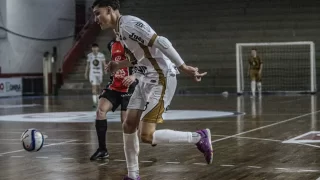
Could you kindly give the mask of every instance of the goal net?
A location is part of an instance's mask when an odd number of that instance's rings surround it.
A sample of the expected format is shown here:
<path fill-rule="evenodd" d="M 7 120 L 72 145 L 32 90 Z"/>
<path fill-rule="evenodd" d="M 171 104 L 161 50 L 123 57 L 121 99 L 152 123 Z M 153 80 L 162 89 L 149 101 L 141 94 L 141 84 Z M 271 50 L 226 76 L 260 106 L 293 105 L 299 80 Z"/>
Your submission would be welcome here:
<path fill-rule="evenodd" d="M 240 94 L 251 92 L 251 81 L 248 73 L 249 63 L 249 59 L 251 56 L 251 49 L 257 49 L 257 54 L 263 62 L 262 77 L 262 92 L 265 93 L 313 93 L 317 92 L 316 83 L 315 48 L 314 42 L 275 42 L 273 43 L 237 43 L 236 45 L 237 93 Z"/>

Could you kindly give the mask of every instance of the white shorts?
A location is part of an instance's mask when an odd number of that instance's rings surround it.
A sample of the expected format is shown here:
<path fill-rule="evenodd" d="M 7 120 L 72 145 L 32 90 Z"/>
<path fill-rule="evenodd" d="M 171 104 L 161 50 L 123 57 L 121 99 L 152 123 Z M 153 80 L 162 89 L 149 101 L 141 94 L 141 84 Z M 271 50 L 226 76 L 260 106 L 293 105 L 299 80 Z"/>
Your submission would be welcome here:
<path fill-rule="evenodd" d="M 129 102 L 127 109 L 133 109 L 144 110 L 141 117 L 141 120 L 152 123 L 162 123 L 163 121 L 162 115 L 166 107 L 170 104 L 175 92 L 177 84 L 177 80 L 175 75 L 167 76 L 165 83 L 153 84 L 140 81 L 136 87 L 132 96 Z"/>
<path fill-rule="evenodd" d="M 103 81 L 101 80 L 103 80 L 103 76 L 100 74 L 92 74 L 91 76 L 90 74 L 89 80 L 92 85 L 101 85 Z"/>

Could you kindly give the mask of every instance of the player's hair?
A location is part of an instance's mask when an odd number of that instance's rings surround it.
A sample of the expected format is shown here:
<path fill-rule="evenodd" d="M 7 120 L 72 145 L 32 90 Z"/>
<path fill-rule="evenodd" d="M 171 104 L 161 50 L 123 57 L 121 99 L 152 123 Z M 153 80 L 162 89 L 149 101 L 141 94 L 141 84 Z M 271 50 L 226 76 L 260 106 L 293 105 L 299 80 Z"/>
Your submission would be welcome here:
<path fill-rule="evenodd" d="M 119 0 L 95 0 L 92 6 L 92 8 L 97 7 L 95 6 L 100 7 L 105 7 L 109 6 L 114 10 L 116 10 L 120 8 L 120 4 Z"/>
<path fill-rule="evenodd" d="M 96 43 L 93 43 L 91 47 L 98 47 L 100 46 Z"/>
<path fill-rule="evenodd" d="M 257 48 L 253 48 L 250 50 L 254 50 L 257 51 Z"/>

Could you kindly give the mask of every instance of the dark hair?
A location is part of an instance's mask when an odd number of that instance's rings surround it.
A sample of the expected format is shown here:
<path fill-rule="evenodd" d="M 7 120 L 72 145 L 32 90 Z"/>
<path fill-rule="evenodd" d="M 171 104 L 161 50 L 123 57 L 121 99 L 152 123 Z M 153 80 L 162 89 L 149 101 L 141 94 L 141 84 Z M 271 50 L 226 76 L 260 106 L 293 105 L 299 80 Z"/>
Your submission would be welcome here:
<path fill-rule="evenodd" d="M 256 51 L 258 50 L 255 48 L 250 49 Z"/>
<path fill-rule="evenodd" d="M 92 47 L 98 47 L 100 46 L 96 43 L 94 43 L 93 42 Z"/>
<path fill-rule="evenodd" d="M 120 4 L 119 0 L 95 0 L 92 6 L 92 9 L 97 6 L 100 7 L 105 7 L 109 6 L 114 10 L 116 10 L 120 8 Z"/>

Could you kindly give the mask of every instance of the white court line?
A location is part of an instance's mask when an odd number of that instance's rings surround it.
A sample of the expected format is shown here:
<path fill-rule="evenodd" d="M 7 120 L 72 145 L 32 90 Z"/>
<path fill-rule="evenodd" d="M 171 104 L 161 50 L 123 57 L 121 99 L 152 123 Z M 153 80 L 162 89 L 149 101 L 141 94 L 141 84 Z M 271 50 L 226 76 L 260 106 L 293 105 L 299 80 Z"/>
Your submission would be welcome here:
<path fill-rule="evenodd" d="M 234 167 L 236 165 L 219 165 L 222 167 Z"/>
<path fill-rule="evenodd" d="M 258 166 L 248 166 L 248 168 L 253 168 L 258 169 L 262 167 Z"/>
<path fill-rule="evenodd" d="M 266 141 L 279 142 L 283 142 L 281 140 L 277 140 L 271 139 L 260 138 L 248 137 L 237 136 L 233 138 L 246 139 L 257 140 Z M 220 137 L 226 137 L 229 135 L 212 135 L 213 138 L 215 136 Z"/>
<path fill-rule="evenodd" d="M 45 139 L 45 141 L 49 141 L 47 140 L 51 141 L 49 140 L 56 141 L 61 141 L 74 140 L 72 139 Z M 21 141 L 21 139 L 0 139 L 0 141 Z"/>
<path fill-rule="evenodd" d="M 319 170 L 298 170 L 298 172 L 319 172 Z"/>
<path fill-rule="evenodd" d="M 300 118 L 314 114 L 320 112 L 320 110 L 317 111 L 305 114 L 298 116 L 288 119 L 275 123 L 264 126 L 258 128 L 252 129 L 248 131 L 243 132 L 229 136 L 222 138 L 212 141 L 212 143 L 214 143 L 225 140 L 241 135 L 245 134 L 259 130 L 263 129 L 277 125 L 292 121 Z"/>
<path fill-rule="evenodd" d="M 198 165 L 207 166 L 207 164 L 205 163 L 193 163 L 194 165 Z"/>
<path fill-rule="evenodd" d="M 273 169 L 280 170 L 290 170 L 287 168 L 275 168 Z"/>
<path fill-rule="evenodd" d="M 104 163 L 97 165 L 99 166 L 103 166 L 109 164 L 109 162 Z"/>
<path fill-rule="evenodd" d="M 311 144 L 298 143 L 296 144 L 303 145 L 317 148 L 320 148 L 320 146 Z"/>
<path fill-rule="evenodd" d="M 25 156 L 9 156 L 12 158 L 23 158 Z"/>
<path fill-rule="evenodd" d="M 55 143 L 42 146 L 44 147 L 55 146 L 69 143 L 70 142 L 74 142 L 79 140 L 69 140 L 71 141 L 59 142 L 61 143 Z M 19 149 L 21 150 L 12 151 L 1 153 L 0 154 L 1 155 L 9 154 L 19 152 L 26 151 L 23 149 Z"/>
<path fill-rule="evenodd" d="M 121 162 L 126 162 L 126 160 L 115 159 L 112 161 Z"/>
<path fill-rule="evenodd" d="M 62 158 L 62 160 L 74 160 L 74 158 Z"/>
<path fill-rule="evenodd" d="M 180 164 L 180 162 L 165 162 L 168 164 Z"/>
<path fill-rule="evenodd" d="M 48 159 L 50 157 L 34 157 L 37 159 Z"/>
<path fill-rule="evenodd" d="M 152 163 L 154 161 L 139 161 L 142 163 Z"/>

